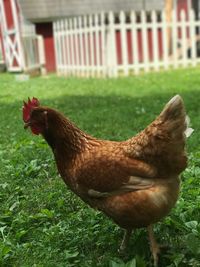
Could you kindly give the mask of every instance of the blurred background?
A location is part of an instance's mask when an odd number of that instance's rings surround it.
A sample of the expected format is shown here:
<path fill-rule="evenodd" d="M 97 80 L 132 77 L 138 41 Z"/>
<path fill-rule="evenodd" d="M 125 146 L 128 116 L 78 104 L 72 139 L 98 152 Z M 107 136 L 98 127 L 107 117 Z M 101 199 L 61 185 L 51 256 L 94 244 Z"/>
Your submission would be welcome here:
<path fill-rule="evenodd" d="M 200 40 L 199 29 L 200 25 L 199 16 L 200 7 L 199 0 L 145 0 L 141 1 L 131 0 L 110 0 L 106 1 L 90 0 L 81 1 L 65 0 L 54 1 L 48 0 L 39 1 L 19 0 L 0 0 L 0 57 L 1 69 L 6 69 L 10 72 L 44 73 L 55 72 L 59 75 L 89 77 L 116 77 L 122 75 L 136 74 L 153 70 L 159 71 L 163 69 L 176 68 L 180 66 L 195 66 L 200 61 Z"/>

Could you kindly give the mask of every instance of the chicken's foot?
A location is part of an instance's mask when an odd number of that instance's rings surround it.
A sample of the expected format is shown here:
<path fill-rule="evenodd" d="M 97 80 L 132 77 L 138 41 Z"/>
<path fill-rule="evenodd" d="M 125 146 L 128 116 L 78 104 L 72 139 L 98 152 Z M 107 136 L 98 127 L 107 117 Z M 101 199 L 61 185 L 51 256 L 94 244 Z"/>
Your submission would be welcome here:
<path fill-rule="evenodd" d="M 120 252 L 118 253 L 124 253 L 124 252 L 126 249 L 132 232 L 132 229 L 126 229 L 124 233 L 124 234 L 120 247 L 118 251 Z"/>
<path fill-rule="evenodd" d="M 150 248 L 152 253 L 154 263 L 154 267 L 157 267 L 158 265 L 158 259 L 159 261 L 158 254 L 160 253 L 161 249 L 161 247 L 157 242 L 154 236 L 153 229 L 152 225 L 151 225 L 147 227 L 148 231 L 150 244 Z"/>

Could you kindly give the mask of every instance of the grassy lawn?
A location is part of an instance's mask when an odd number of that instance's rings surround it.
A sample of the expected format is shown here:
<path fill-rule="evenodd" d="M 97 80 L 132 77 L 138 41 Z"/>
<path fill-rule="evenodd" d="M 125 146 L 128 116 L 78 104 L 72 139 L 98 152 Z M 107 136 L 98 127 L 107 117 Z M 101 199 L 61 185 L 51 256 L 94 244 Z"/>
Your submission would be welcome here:
<path fill-rule="evenodd" d="M 178 203 L 169 216 L 155 226 L 155 232 L 159 241 L 170 245 L 170 249 L 161 258 L 161 267 L 193 267 L 200 266 L 200 121 L 200 68 L 144 75 L 136 77 L 113 79 L 108 80 L 63 78 L 52 76 L 45 78 L 34 78 L 26 82 L 16 82 L 14 75 L 0 74 L 0 222 L 0 266 L 35 267 L 121 267 L 143 267 L 151 266 L 150 255 L 145 229 L 135 231 L 131 239 L 127 255 L 121 258 L 117 251 L 123 232 L 102 214 L 89 208 L 70 192 L 58 176 L 51 151 L 41 137 L 36 137 L 25 131 L 23 127 L 21 107 L 23 99 L 34 96 L 39 98 L 42 104 L 56 108 L 64 113 L 81 128 L 92 135 L 101 138 L 113 140 L 122 140 L 132 136 L 147 126 L 159 113 L 166 102 L 174 95 L 178 93 L 183 97 L 192 125 L 195 131 L 188 141 L 189 165 L 182 177 L 182 189 Z"/>

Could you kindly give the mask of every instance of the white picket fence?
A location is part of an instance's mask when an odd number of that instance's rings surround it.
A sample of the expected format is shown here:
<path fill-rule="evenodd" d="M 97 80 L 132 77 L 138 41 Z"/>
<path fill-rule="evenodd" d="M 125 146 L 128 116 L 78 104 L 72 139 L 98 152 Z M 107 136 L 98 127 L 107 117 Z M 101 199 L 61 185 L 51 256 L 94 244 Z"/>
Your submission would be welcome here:
<path fill-rule="evenodd" d="M 198 52 L 198 48 L 200 41 L 200 21 L 195 19 L 194 11 L 191 8 L 187 15 L 183 9 L 178 17 L 176 9 L 173 10 L 171 22 L 167 22 L 164 12 L 160 12 L 152 11 L 148 13 L 144 11 L 138 12 L 132 11 L 128 14 L 122 11 L 118 15 L 111 12 L 71 18 L 62 19 L 54 22 L 53 26 L 54 30 L 54 35 L 56 56 L 57 72 L 62 75 L 68 75 L 92 77 L 96 76 L 103 77 L 107 76 L 114 77 L 121 75 L 137 74 L 141 72 L 147 72 L 151 70 L 158 71 L 162 69 L 174 68 L 190 66 L 195 66 L 200 62 L 200 58 Z"/>
<path fill-rule="evenodd" d="M 106 72 L 105 56 L 106 50 L 106 45 L 105 40 L 106 36 L 105 15 L 103 14 L 97 14 L 93 16 L 82 16 L 71 19 L 65 19 L 54 22 L 53 26 L 54 30 L 54 35 L 56 55 L 57 71 L 62 74 L 71 75 L 89 76 L 94 74 L 102 74 Z"/>

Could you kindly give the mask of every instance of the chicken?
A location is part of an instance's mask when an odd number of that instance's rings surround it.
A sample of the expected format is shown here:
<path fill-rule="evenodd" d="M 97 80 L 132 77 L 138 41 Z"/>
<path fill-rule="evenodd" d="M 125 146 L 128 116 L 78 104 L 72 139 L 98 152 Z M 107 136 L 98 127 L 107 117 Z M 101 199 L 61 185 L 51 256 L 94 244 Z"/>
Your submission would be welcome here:
<path fill-rule="evenodd" d="M 155 240 L 153 233 L 152 225 L 160 220 L 167 215 L 175 204 L 177 200 L 180 188 L 180 175 L 187 165 L 187 158 L 185 150 L 185 142 L 186 136 L 191 134 L 192 130 L 188 126 L 184 105 L 181 98 L 178 94 L 168 102 L 161 113 L 147 128 L 128 140 L 120 142 L 103 140 L 97 139 L 87 134 L 81 130 L 62 114 L 55 110 L 44 106 L 40 106 L 39 101 L 35 98 L 24 103 L 23 110 L 23 119 L 25 123 L 24 128 L 30 127 L 33 134 L 41 134 L 52 149 L 59 173 L 68 187 L 84 201 L 92 207 L 102 211 L 125 231 L 120 250 L 123 251 L 126 247 L 131 234 L 132 230 L 136 228 L 147 227 L 149 235 L 150 247 L 153 257 L 155 267 L 158 263 L 158 255 L 160 251 L 160 247 Z"/>

